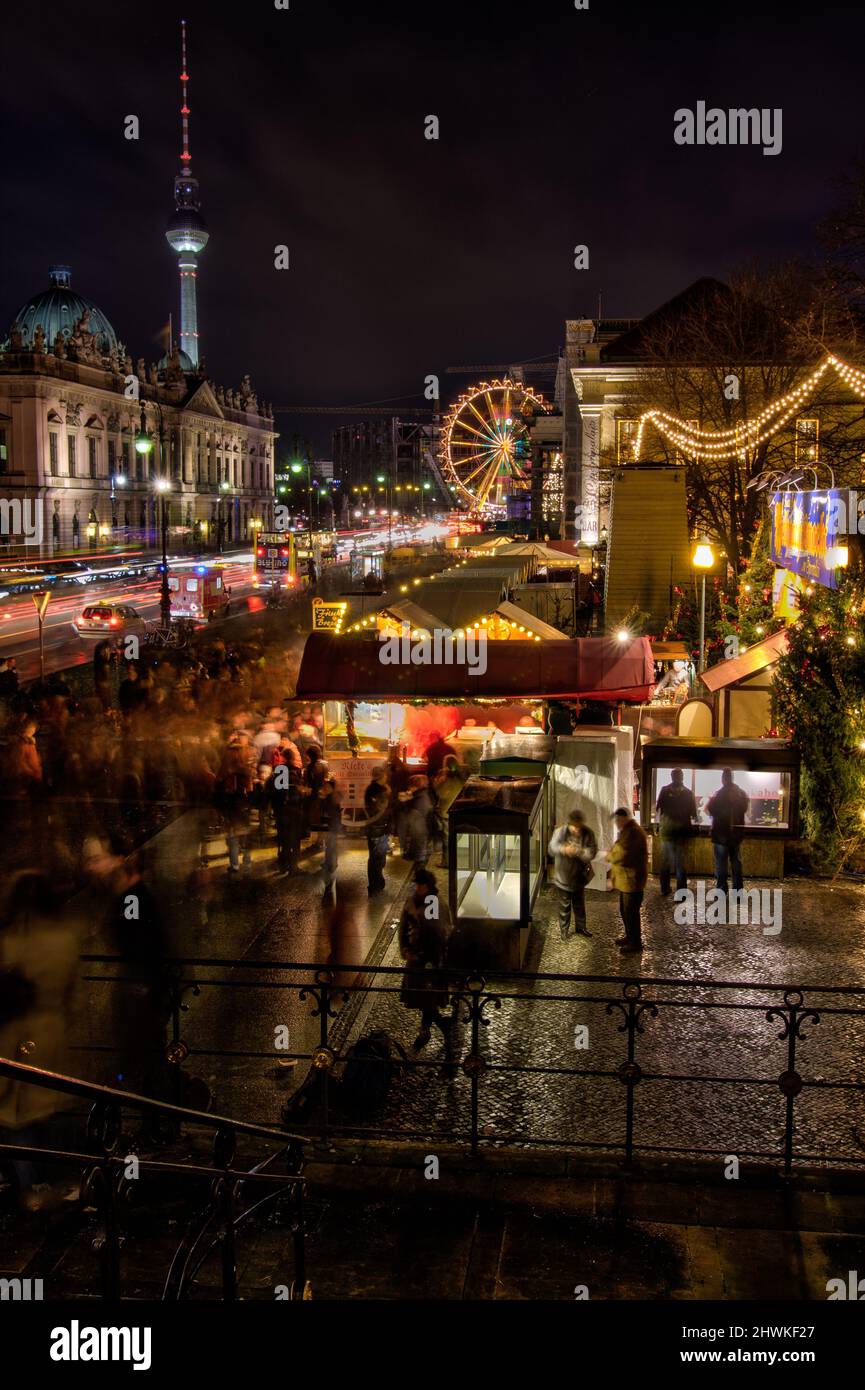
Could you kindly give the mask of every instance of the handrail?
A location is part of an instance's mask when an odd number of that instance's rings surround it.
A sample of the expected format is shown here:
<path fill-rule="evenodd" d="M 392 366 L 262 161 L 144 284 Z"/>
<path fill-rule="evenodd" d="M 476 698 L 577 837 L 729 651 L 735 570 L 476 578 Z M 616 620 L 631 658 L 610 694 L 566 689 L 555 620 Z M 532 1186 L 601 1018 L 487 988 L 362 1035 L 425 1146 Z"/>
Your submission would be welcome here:
<path fill-rule="evenodd" d="M 0 1157 L 79 1164 L 83 1170 L 81 1192 L 99 1211 L 103 1231 L 92 1247 L 98 1253 L 102 1298 L 112 1301 L 120 1297 L 122 1238 L 119 1214 L 129 1156 L 114 1152 L 120 1135 L 119 1112 L 125 1107 L 213 1130 L 213 1167 L 196 1162 L 174 1162 L 135 1156 L 140 1170 L 148 1174 L 212 1179 L 206 1206 L 194 1214 L 171 1263 L 162 1298 L 182 1298 L 194 1273 L 215 1247 L 219 1246 L 223 1299 L 237 1298 L 236 1234 L 250 1216 L 285 1197 L 291 1202 L 295 1276 L 291 1297 L 306 1297 L 303 1202 L 306 1179 L 301 1175 L 305 1138 L 280 1130 L 180 1106 L 0 1057 L 0 1077 L 93 1101 L 87 1131 L 91 1152 L 44 1148 L 26 1144 L 0 1143 Z M 247 1170 L 233 1166 L 237 1135 L 265 1138 L 280 1150 Z M 243 1211 L 239 1201 L 246 1184 L 267 1190 Z M 277 1156 L 285 1157 L 291 1171 L 285 1174 L 269 1171 Z"/>
<path fill-rule="evenodd" d="M 75 1078 L 0 1057 L 0 1075 L 20 1082 L 71 1095 L 88 1098 L 96 1102 L 110 1102 L 218 1130 L 230 1129 L 236 1133 L 283 1142 L 287 1144 L 307 1142 L 306 1138 L 285 1131 L 193 1109 L 95 1083 L 85 1082 Z"/>
<path fill-rule="evenodd" d="M 510 980 L 522 982 L 543 981 L 550 982 L 653 986 L 782 992 L 794 990 L 804 993 L 859 995 L 865 997 L 865 987 L 802 983 L 798 980 L 790 982 L 732 981 L 686 977 L 659 977 L 631 975 L 606 975 L 490 970 L 443 967 L 438 973 L 450 979 L 465 981 L 475 979 L 485 982 L 496 980 Z M 351 963 L 294 962 L 206 957 L 177 957 L 165 957 L 164 966 L 196 966 L 256 970 L 325 972 L 334 975 L 341 972 L 353 971 L 368 975 L 374 974 L 403 976 L 405 965 L 389 966 Z M 123 956 L 89 954 L 79 955 L 81 963 L 129 965 Z M 128 980 L 139 978 L 132 973 L 123 977 Z M 89 978 L 115 979 L 119 977 L 94 977 Z"/>

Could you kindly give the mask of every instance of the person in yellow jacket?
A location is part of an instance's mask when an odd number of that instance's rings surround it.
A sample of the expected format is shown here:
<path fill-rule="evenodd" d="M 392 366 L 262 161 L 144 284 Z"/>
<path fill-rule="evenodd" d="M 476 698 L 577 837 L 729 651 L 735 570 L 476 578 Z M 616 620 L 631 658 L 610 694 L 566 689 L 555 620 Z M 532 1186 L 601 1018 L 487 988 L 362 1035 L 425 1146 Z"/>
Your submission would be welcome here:
<path fill-rule="evenodd" d="M 618 808 L 613 815 L 618 834 L 615 843 L 607 853 L 613 886 L 619 893 L 619 907 L 625 933 L 615 942 L 624 955 L 643 950 L 641 924 L 641 908 L 648 875 L 648 840 L 646 834 L 626 808 Z"/>

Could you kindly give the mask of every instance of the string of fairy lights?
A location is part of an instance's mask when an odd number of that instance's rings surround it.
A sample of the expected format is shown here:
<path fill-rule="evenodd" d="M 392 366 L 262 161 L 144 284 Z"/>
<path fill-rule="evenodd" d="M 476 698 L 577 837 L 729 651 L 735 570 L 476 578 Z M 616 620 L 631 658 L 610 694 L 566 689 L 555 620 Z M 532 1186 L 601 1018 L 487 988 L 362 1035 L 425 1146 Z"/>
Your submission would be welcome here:
<path fill-rule="evenodd" d="M 865 399 L 865 372 L 829 353 L 807 378 L 790 391 L 769 404 L 755 417 L 740 422 L 726 430 L 704 430 L 693 422 L 659 409 L 648 410 L 639 418 L 634 447 L 634 461 L 640 461 L 645 428 L 651 424 L 667 440 L 683 453 L 710 461 L 721 461 L 740 457 L 749 450 L 755 449 L 781 430 L 801 409 L 829 370 L 833 369 L 844 383 L 856 394 Z"/>
<path fill-rule="evenodd" d="M 501 637 L 540 642 L 541 637 L 533 633 L 529 627 L 494 612 L 480 617 L 473 622 L 453 630 L 451 636 L 456 639 L 467 637 Z M 336 630 L 338 635 L 379 630 L 382 613 L 363 617 L 344 629 L 340 626 Z M 428 629 L 415 627 L 403 620 L 401 627 L 412 640 L 428 640 L 432 635 Z M 402 584 L 399 592 L 404 595 L 410 592 L 409 584 Z M 424 582 L 416 577 L 412 582 L 415 588 Z M 467 561 L 460 561 L 456 568 L 465 565 Z M 394 620 L 390 619 L 391 626 L 395 625 Z"/>

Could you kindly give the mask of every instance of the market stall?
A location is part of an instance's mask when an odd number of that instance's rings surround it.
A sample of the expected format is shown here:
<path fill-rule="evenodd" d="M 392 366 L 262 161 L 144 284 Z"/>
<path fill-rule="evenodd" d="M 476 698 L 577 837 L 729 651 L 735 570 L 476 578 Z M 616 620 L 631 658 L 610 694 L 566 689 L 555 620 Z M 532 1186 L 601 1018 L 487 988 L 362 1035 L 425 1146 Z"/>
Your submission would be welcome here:
<path fill-rule="evenodd" d="M 644 745 L 641 796 L 641 821 L 647 832 L 653 835 L 653 871 L 658 872 L 660 851 L 656 807 L 660 788 L 670 782 L 673 768 L 682 768 L 685 786 L 695 794 L 699 820 L 694 836 L 688 843 L 687 867 L 692 873 L 711 874 L 713 869 L 710 835 L 711 821 L 705 808 L 713 794 L 720 789 L 722 769 L 731 768 L 735 781 L 750 798 L 742 854 L 745 876 L 783 877 L 784 843 L 799 836 L 799 753 L 793 744 L 783 739 L 661 738 Z"/>

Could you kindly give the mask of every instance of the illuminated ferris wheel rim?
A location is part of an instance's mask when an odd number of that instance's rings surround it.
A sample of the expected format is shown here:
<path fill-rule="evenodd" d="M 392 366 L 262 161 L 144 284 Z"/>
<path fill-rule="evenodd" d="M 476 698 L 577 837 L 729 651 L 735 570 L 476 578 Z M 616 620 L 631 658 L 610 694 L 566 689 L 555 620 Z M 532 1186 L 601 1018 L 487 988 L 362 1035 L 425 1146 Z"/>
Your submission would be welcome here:
<path fill-rule="evenodd" d="M 528 430 L 524 419 L 526 404 L 530 402 L 534 413 L 548 412 L 550 408 L 541 395 L 525 384 L 506 378 L 482 382 L 463 393 L 450 408 L 443 421 L 440 457 L 445 473 L 452 482 L 452 486 L 478 510 L 488 510 L 501 505 L 502 478 L 519 483 L 525 478 L 515 456 L 514 441 Z M 476 403 L 485 399 L 487 410 L 486 419 Z M 495 503 L 489 499 L 495 483 L 499 494 Z M 494 397 L 502 409 L 495 409 Z M 476 486 L 468 486 L 476 479 Z"/>

